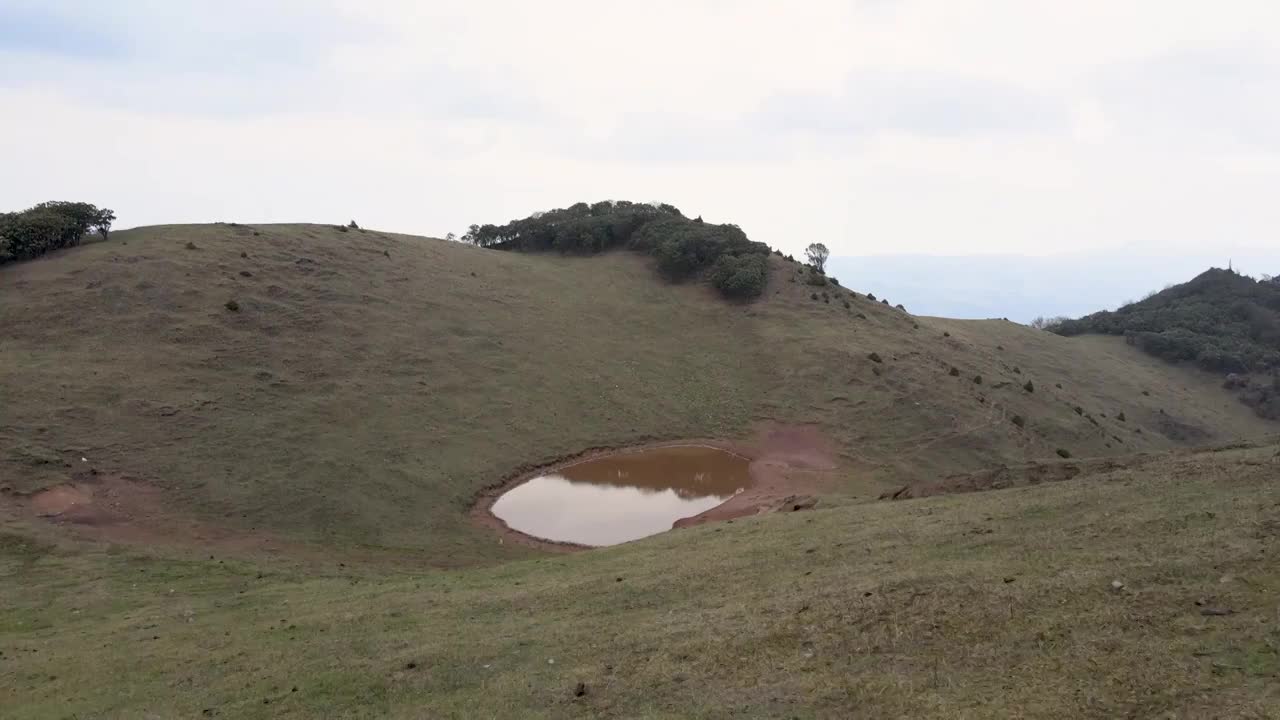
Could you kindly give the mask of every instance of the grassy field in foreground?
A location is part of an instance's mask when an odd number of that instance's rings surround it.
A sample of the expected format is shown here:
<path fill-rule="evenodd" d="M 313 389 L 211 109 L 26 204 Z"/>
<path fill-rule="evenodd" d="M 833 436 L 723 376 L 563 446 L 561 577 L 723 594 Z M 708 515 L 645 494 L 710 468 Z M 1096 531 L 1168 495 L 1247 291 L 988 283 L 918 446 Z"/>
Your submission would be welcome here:
<path fill-rule="evenodd" d="M 1280 550 L 1280 457 L 1275 446 L 1168 458 L 1129 470 L 1030 488 L 767 516 L 676 532 L 637 544 L 570 556 L 546 557 L 479 569 L 390 574 L 365 567 L 310 571 L 278 562 L 176 561 L 124 551 L 70 552 L 5 535 L 0 546 L 0 704 L 6 718 L 119 717 L 677 718 L 690 717 L 1180 717 L 1267 718 L 1280 713 L 1280 582 L 1275 556 Z"/>
<path fill-rule="evenodd" d="M 1275 432 L 1203 374 L 1162 364 L 1111 338 L 1063 338 L 1002 321 L 956 321 L 916 317 L 836 287 L 809 287 L 794 265 L 775 257 L 772 282 L 763 299 L 745 306 L 725 302 L 704 286 L 662 284 L 638 256 L 622 252 L 587 258 L 504 253 L 423 238 L 314 225 L 222 225 L 147 227 L 115 233 L 113 239 L 0 269 L 0 398 L 0 521 L 13 509 L 4 499 L 66 482 L 84 467 L 161 488 L 171 515 L 162 540 L 195 545 L 180 531 L 188 517 L 241 533 L 265 534 L 341 550 L 371 547 L 437 566 L 457 567 L 531 556 L 468 522 L 465 513 L 478 491 L 518 469 L 593 447 L 692 437 L 743 438 L 762 422 L 813 424 L 830 440 L 842 465 L 831 495 L 863 501 L 912 480 L 1055 456 L 1059 449 L 1084 457 L 1159 451 Z"/>

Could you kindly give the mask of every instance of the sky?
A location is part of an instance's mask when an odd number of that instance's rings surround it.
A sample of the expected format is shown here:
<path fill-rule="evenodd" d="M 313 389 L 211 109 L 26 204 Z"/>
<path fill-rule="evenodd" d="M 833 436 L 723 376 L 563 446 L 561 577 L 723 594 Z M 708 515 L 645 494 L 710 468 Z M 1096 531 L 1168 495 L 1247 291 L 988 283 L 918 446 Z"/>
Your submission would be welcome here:
<path fill-rule="evenodd" d="M 564 0 L 275 0 L 0 0 L 0 209 L 15 209 L 53 198 L 84 200 L 116 209 L 120 227 L 171 222 L 357 221 L 368 227 L 436 236 L 585 200 L 664 201 L 712 221 L 737 223 L 754 239 L 796 254 L 811 242 L 824 242 L 836 256 L 1077 256 L 1246 254 L 1280 247 L 1280 91 L 1280 4 L 1270 0 L 1075 0 L 805 0 L 653 0 L 637 3 Z"/>

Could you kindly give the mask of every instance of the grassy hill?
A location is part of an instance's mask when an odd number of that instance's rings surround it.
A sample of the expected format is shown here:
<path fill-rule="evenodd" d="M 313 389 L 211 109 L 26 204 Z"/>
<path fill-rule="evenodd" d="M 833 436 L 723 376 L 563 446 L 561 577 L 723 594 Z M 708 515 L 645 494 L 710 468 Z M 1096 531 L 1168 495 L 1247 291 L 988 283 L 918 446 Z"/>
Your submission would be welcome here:
<path fill-rule="evenodd" d="M 1210 269 L 1188 282 L 1170 287 L 1113 311 L 1100 312 L 1075 320 L 1064 321 L 1052 329 L 1065 336 L 1096 333 L 1126 336 L 1134 344 L 1152 354 L 1172 362 L 1193 362 L 1204 370 L 1235 373 L 1264 372 L 1280 367 L 1280 283 L 1270 280 L 1257 280 L 1228 270 Z"/>
<path fill-rule="evenodd" d="M 752 304 L 726 302 L 705 284 L 668 285 L 647 269 L 649 259 L 622 250 L 588 258 L 498 252 L 444 241 L 320 225 L 147 227 L 0 271 L 0 397 L 0 599 L 10 611 L 0 629 L 0 687 L 22 716 L 186 716 L 212 707 L 226 716 L 420 716 L 424 708 L 457 717 L 830 715 L 856 701 L 883 714 L 998 714 L 1015 707 L 1043 716 L 1064 704 L 1095 714 L 1178 701 L 1190 681 L 1203 707 L 1257 708 L 1274 640 L 1246 641 L 1257 615 L 1204 620 L 1182 604 L 1228 569 L 1251 582 L 1213 590 L 1256 609 L 1275 578 L 1261 577 L 1261 553 L 1272 544 L 1269 446 L 1130 468 L 1135 457 L 1277 433 L 1206 374 L 1160 362 L 1115 337 L 1065 338 L 1005 322 L 918 318 L 849 289 L 809 286 L 799 266 L 773 256 L 768 289 Z M 592 448 L 689 438 L 744 439 L 777 426 L 809 428 L 829 442 L 838 466 L 824 475 L 818 513 L 769 516 L 693 529 L 617 548 L 554 558 L 497 537 L 467 516 L 478 494 L 518 471 Z M 1063 467 L 1104 480 L 900 503 L 877 503 L 880 495 L 1002 465 Z M 36 500 L 46 490 L 90 493 L 98 510 L 73 523 L 47 523 Z M 1139 674 L 1130 661 L 1158 649 L 1210 647 L 1211 653 Z M 1139 593 L 1109 593 L 1111 574 L 1123 574 Z M 100 677 L 108 653 L 132 672 Z M 1245 524 L 1201 521 L 1198 514 L 1231 512 Z M 1160 631 L 1138 637 L 1124 624 L 1160 622 Z M 1092 655 L 1107 664 L 1053 674 Z M 1002 627 L 990 644 L 969 647 L 995 623 Z M 1073 696 L 1074 681 L 1089 682 L 1093 695 Z M 1115 459 L 1105 474 L 1087 458 Z M 1246 669 L 1214 675 L 1218 661 Z"/>

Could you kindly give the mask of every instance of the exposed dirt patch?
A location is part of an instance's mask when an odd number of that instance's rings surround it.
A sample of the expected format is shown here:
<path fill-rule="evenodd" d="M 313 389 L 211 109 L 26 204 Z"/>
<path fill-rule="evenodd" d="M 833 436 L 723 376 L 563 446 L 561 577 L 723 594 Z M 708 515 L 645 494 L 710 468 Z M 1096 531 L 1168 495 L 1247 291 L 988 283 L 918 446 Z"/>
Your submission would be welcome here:
<path fill-rule="evenodd" d="M 730 441 L 715 439 L 700 439 L 654 442 L 624 447 L 593 448 L 549 463 L 523 468 L 482 492 L 471 510 L 472 521 L 501 533 L 502 540 L 554 552 L 569 552 L 591 548 L 581 545 L 540 539 L 514 530 L 491 512 L 492 506 L 502 494 L 528 480 L 584 461 L 615 454 L 681 446 L 704 446 L 736 454 L 748 459 L 752 484 L 724 503 L 703 513 L 674 522 L 673 529 L 776 511 L 794 511 L 812 509 L 817 503 L 816 493 L 828 485 L 831 475 L 837 468 L 831 444 L 815 427 L 768 424 L 761 427 L 751 441 Z"/>
<path fill-rule="evenodd" d="M 272 554 L 307 555 L 306 547 L 281 540 L 267 533 L 217 526 L 187 516 L 166 505 L 161 488 L 121 476 L 90 471 L 74 474 L 69 482 L 31 494 L 11 494 L 0 496 L 0 502 L 16 510 L 18 516 L 63 527 L 79 538 L 102 542 L 148 546 L 165 546 L 195 548 L 235 554 Z"/>

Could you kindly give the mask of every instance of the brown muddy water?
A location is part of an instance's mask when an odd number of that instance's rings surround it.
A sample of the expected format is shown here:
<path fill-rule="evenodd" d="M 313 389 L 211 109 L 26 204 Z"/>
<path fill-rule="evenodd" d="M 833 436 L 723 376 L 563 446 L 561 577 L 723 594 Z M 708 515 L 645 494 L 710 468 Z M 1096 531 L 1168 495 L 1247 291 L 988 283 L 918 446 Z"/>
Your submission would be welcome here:
<path fill-rule="evenodd" d="M 490 511 L 512 529 L 537 538 L 593 546 L 615 545 L 670 530 L 675 521 L 701 513 L 725 502 L 750 484 L 748 459 L 726 451 L 704 446 L 678 446 L 615 454 L 579 462 L 533 478 L 507 491 L 494 502 Z"/>

